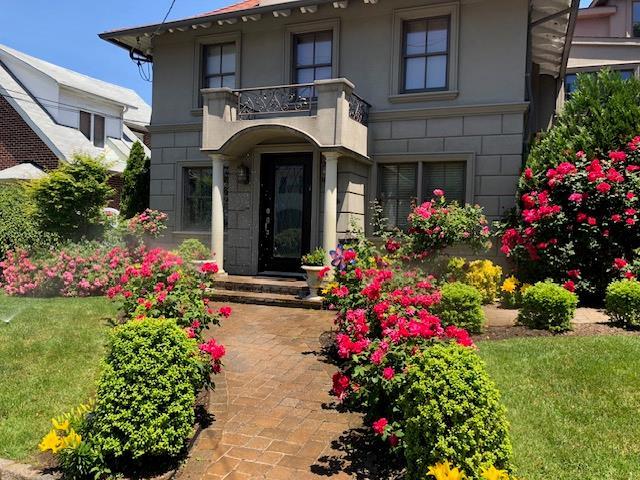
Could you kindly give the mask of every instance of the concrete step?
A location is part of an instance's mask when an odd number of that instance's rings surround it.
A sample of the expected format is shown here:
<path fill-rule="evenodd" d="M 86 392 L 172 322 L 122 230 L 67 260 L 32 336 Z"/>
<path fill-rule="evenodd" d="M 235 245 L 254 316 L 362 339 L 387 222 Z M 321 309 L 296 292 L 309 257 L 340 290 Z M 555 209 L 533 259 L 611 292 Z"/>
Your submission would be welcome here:
<path fill-rule="evenodd" d="M 230 290 L 226 289 L 214 288 L 208 292 L 208 296 L 212 301 L 247 304 L 273 306 L 295 308 L 314 309 L 318 310 L 322 308 L 322 302 L 307 300 L 295 295 L 277 293 Z"/>
<path fill-rule="evenodd" d="M 225 290 L 242 292 L 269 293 L 303 297 L 309 295 L 309 290 L 306 282 L 295 278 L 271 277 L 235 276 L 218 277 L 214 282 L 214 287 L 218 290 Z"/>

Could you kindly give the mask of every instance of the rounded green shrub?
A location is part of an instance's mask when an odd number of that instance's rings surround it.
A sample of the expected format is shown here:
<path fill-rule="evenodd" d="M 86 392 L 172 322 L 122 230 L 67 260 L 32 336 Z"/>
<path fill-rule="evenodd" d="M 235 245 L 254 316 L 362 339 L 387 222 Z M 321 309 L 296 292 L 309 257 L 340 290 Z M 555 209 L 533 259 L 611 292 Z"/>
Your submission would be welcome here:
<path fill-rule="evenodd" d="M 207 260 L 211 258 L 211 253 L 210 249 L 197 239 L 187 239 L 182 242 L 178 248 L 178 254 L 186 261 Z"/>
<path fill-rule="evenodd" d="M 408 371 L 405 390 L 400 399 L 400 404 L 405 420 L 405 455 L 407 462 L 409 479 L 424 479 L 429 467 L 441 461 L 448 460 L 470 474 L 492 465 L 502 469 L 510 469 L 511 446 L 505 409 L 501 402 L 499 393 L 487 373 L 483 362 L 474 350 L 450 343 L 435 345 L 416 357 Z"/>
<path fill-rule="evenodd" d="M 518 322 L 530 328 L 548 330 L 554 332 L 566 331 L 571 329 L 571 321 L 574 317 L 578 299 L 575 294 L 552 282 L 548 281 L 537 283 L 525 291 L 522 298 L 522 307 L 518 316 Z"/>
<path fill-rule="evenodd" d="M 635 327 L 640 327 L 640 283 L 636 280 L 622 280 L 612 282 L 608 287 L 606 293 L 606 311 L 613 321 L 618 322 L 626 326 Z"/>
<path fill-rule="evenodd" d="M 441 290 L 442 298 L 441 302 L 433 307 L 433 313 L 439 317 L 444 327 L 452 325 L 463 328 L 472 333 L 480 333 L 484 325 L 485 317 L 482 307 L 482 294 L 474 287 L 458 282 L 444 284 Z"/>
<path fill-rule="evenodd" d="M 85 433 L 89 435 L 89 441 L 104 457 L 107 464 L 124 465 L 141 462 L 152 465 L 154 457 L 163 460 L 174 458 L 183 452 L 187 440 L 192 433 L 195 421 L 195 406 L 197 390 L 203 383 L 203 364 L 196 341 L 188 338 L 184 331 L 172 320 L 162 319 L 146 319 L 139 321 L 133 321 L 115 328 L 110 334 L 108 344 L 109 352 L 103 363 L 103 369 L 97 385 L 96 404 Z"/>

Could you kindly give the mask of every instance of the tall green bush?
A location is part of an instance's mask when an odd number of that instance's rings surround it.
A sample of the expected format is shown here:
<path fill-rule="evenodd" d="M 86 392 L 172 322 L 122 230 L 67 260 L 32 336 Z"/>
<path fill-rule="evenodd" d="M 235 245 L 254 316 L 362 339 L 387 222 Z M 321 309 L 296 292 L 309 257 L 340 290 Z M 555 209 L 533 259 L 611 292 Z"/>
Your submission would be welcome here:
<path fill-rule="evenodd" d="M 109 352 L 104 362 L 101 376 L 98 382 L 95 409 L 87 426 L 89 441 L 104 457 L 108 463 L 115 462 L 119 464 L 155 458 L 163 460 L 175 457 L 183 452 L 187 439 L 192 433 L 195 420 L 194 408 L 197 390 L 203 383 L 203 362 L 195 339 L 189 339 L 183 330 L 172 320 L 146 319 L 127 323 L 114 329 L 109 336 Z"/>
<path fill-rule="evenodd" d="M 409 367 L 406 382 L 406 388 L 399 402 L 406 420 L 405 435 L 405 455 L 408 467 L 408 478 L 412 480 L 423 480 L 429 467 L 441 461 L 448 460 L 468 472 L 478 472 L 484 467 L 510 468 L 511 447 L 505 409 L 500 400 L 499 392 L 487 373 L 483 362 L 473 350 L 452 343 L 434 345 L 415 358 L 413 365 Z"/>
<path fill-rule="evenodd" d="M 132 146 L 125 170 L 123 174 L 123 189 L 121 197 L 121 213 L 126 218 L 130 218 L 137 214 L 149 208 L 150 184 L 150 160 L 145 154 L 142 144 L 138 140 Z"/>
<path fill-rule="evenodd" d="M 625 80 L 616 72 L 606 68 L 597 74 L 578 75 L 577 88 L 566 103 L 553 128 L 541 136 L 539 141 L 533 145 L 527 164 L 534 170 L 544 169 L 554 167 L 566 159 L 571 161 L 575 152 L 581 150 L 585 152 L 589 158 L 596 156 L 606 156 L 609 151 L 621 148 L 634 136 L 640 132 L 640 79 L 632 78 Z"/>
<path fill-rule="evenodd" d="M 9 185 L 0 185 L 0 258 L 4 258 L 8 251 L 18 249 L 31 251 L 46 247 L 56 243 L 56 236 L 42 231 L 34 216 L 34 205 L 25 187 L 21 184 L 11 184 Z"/>
<path fill-rule="evenodd" d="M 61 164 L 59 168 L 44 177 L 33 182 L 31 191 L 35 206 L 34 215 L 44 230 L 58 235 L 64 239 L 78 240 L 84 237 L 93 238 L 100 236 L 102 229 L 101 221 L 103 208 L 106 206 L 112 191 L 107 182 L 109 175 L 108 170 L 100 159 L 95 159 L 87 155 L 75 155 L 71 162 Z"/>

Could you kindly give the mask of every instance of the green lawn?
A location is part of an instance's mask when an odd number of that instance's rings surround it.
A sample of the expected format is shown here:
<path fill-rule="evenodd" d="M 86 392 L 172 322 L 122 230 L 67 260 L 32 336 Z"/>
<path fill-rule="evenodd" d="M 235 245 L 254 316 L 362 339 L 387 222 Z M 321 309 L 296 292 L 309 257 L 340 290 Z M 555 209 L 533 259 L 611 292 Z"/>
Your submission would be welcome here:
<path fill-rule="evenodd" d="M 640 337 L 620 337 L 569 337 L 519 339 L 479 343 L 480 354 L 486 361 L 491 374 L 498 384 L 509 412 L 517 473 L 526 480 L 621 480 L 640 479 Z"/>
<path fill-rule="evenodd" d="M 63 413 L 88 399 L 93 392 L 95 379 L 104 349 L 105 334 L 108 328 L 106 318 L 115 316 L 115 305 L 103 298 L 75 299 L 29 299 L 0 297 L 0 457 L 18 460 L 34 460 L 39 440 L 49 429 L 51 417 Z"/>

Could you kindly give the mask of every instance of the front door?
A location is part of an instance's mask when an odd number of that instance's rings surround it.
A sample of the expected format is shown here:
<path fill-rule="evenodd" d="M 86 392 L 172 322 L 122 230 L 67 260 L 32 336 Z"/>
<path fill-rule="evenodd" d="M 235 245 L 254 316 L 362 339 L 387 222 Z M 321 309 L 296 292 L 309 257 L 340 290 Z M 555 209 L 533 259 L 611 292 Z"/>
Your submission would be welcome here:
<path fill-rule="evenodd" d="M 300 272 L 301 257 L 309 252 L 310 248 L 312 171 L 313 153 L 296 153 L 294 154 L 263 154 L 261 161 L 261 193 L 259 267 L 261 272 Z"/>

